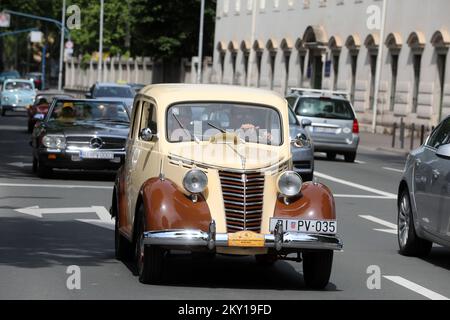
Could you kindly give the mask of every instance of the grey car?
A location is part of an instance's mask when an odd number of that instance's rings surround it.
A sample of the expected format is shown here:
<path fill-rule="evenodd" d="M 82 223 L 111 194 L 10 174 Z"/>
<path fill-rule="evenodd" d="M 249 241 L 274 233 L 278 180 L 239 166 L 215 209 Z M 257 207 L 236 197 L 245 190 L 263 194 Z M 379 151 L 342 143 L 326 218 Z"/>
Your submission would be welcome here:
<path fill-rule="evenodd" d="M 430 252 L 433 242 L 450 248 L 450 117 L 446 117 L 432 133 L 423 146 L 411 152 L 407 159 L 405 168 L 398 192 L 398 241 L 401 254 L 409 256 L 425 256 Z"/>
<path fill-rule="evenodd" d="M 328 160 L 334 160 L 337 154 L 342 154 L 347 162 L 354 162 L 356 158 L 359 141 L 359 124 L 352 106 L 345 93 L 332 91 L 305 89 L 291 89 L 291 93 L 286 98 L 300 121 L 303 119 L 309 119 L 312 123 L 309 130 L 315 147 L 315 151 L 320 152 L 326 152 Z"/>
<path fill-rule="evenodd" d="M 291 150 L 293 158 L 293 168 L 295 172 L 299 173 L 304 181 L 312 181 L 314 172 L 314 148 L 308 132 L 306 128 L 311 125 L 311 121 L 306 119 L 302 120 L 302 123 L 300 123 L 291 108 L 289 111 L 289 120 L 291 144 Z"/>
<path fill-rule="evenodd" d="M 112 83 L 106 83 L 97 82 L 91 87 L 89 91 L 86 95 L 86 98 L 91 99 L 105 100 L 112 101 L 123 102 L 130 109 L 132 108 L 134 99 L 135 93 L 131 86 L 127 85 Z"/>

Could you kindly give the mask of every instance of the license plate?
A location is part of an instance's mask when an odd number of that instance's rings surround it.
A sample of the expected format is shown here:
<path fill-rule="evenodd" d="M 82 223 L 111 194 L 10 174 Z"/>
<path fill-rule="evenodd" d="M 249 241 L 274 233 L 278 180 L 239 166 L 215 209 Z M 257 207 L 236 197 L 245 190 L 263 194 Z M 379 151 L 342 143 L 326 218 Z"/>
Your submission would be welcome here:
<path fill-rule="evenodd" d="M 320 127 L 314 127 L 314 132 L 317 133 L 322 133 L 333 134 L 337 133 L 337 129 L 336 128 Z"/>
<path fill-rule="evenodd" d="M 265 239 L 264 235 L 249 231 L 240 231 L 242 232 L 232 233 L 228 234 L 228 246 L 233 247 L 264 247 L 265 243 Z"/>
<path fill-rule="evenodd" d="M 280 219 L 272 218 L 270 221 L 270 231 L 273 232 L 276 226 L 279 221 L 282 223 L 284 232 L 295 232 L 315 234 L 320 234 L 335 235 L 337 232 L 337 224 L 336 220 L 298 220 Z"/>
<path fill-rule="evenodd" d="M 84 151 L 80 152 L 80 158 L 85 159 L 103 159 L 110 160 L 114 159 L 114 153 L 110 152 L 89 151 L 88 151 Z"/>

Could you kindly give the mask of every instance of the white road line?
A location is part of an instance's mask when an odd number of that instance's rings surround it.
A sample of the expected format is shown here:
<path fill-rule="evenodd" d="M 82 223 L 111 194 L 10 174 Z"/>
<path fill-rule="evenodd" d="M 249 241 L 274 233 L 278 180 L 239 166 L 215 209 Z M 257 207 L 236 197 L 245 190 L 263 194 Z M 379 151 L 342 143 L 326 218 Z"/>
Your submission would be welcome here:
<path fill-rule="evenodd" d="M 110 190 L 114 187 L 112 186 L 105 186 L 85 185 L 67 185 L 47 184 L 28 184 L 8 183 L 0 183 L 0 187 L 27 187 L 48 188 L 55 188 L 70 189 L 74 188 L 91 189 L 106 189 Z"/>
<path fill-rule="evenodd" d="M 392 223 L 378 218 L 370 215 L 359 215 L 359 217 L 377 223 L 394 230 L 397 230 L 397 225 Z"/>
<path fill-rule="evenodd" d="M 397 233 L 397 229 L 393 230 L 395 229 L 373 229 L 373 230 L 386 233 L 397 235 L 398 231 Z"/>
<path fill-rule="evenodd" d="M 378 196 L 364 195 L 360 195 L 342 194 L 334 194 L 333 196 L 336 198 L 345 198 L 370 199 L 377 199 L 392 200 L 396 200 L 396 198 L 388 198 L 384 196 Z"/>
<path fill-rule="evenodd" d="M 381 167 L 385 170 L 391 171 L 395 172 L 402 173 L 404 172 L 403 170 L 387 167 Z"/>
<path fill-rule="evenodd" d="M 316 171 L 314 174 L 318 177 L 324 179 L 335 182 L 355 188 L 369 192 L 380 195 L 386 198 L 392 199 L 396 199 L 397 198 L 396 194 L 386 192 L 366 186 L 355 183 L 330 176 Z"/>
<path fill-rule="evenodd" d="M 360 164 L 367 164 L 367 162 L 358 160 L 355 160 L 355 163 Z"/>
<path fill-rule="evenodd" d="M 385 278 L 397 284 L 415 292 L 429 299 L 434 300 L 450 300 L 450 299 L 440 294 L 430 290 L 417 284 L 399 276 L 382 276 Z"/>

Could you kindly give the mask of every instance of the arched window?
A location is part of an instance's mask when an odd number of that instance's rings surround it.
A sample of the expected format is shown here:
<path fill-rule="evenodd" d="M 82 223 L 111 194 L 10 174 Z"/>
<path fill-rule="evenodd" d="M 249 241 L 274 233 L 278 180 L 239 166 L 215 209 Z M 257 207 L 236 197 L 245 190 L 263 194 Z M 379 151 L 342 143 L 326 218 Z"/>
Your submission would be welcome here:
<path fill-rule="evenodd" d="M 332 59 L 333 75 L 333 90 L 336 90 L 339 77 L 339 66 L 340 56 L 343 44 L 343 43 L 342 39 L 338 36 L 332 36 L 329 41 L 328 44 L 329 49 L 331 52 Z"/>
<path fill-rule="evenodd" d="M 272 39 L 269 39 L 266 45 L 266 49 L 267 49 L 269 53 L 269 57 L 270 77 L 270 87 L 271 91 L 274 87 L 275 73 L 275 66 L 277 51 L 278 47 L 276 41 Z"/>
<path fill-rule="evenodd" d="M 387 37 L 385 43 L 386 46 L 389 50 L 389 55 L 391 67 L 391 84 L 390 97 L 389 110 L 392 111 L 394 110 L 396 97 L 397 87 L 398 66 L 399 56 L 402 46 L 402 39 L 399 33 L 390 33 Z"/>
<path fill-rule="evenodd" d="M 351 86 L 350 90 L 351 102 L 354 103 L 356 83 L 357 69 L 358 56 L 361 45 L 361 40 L 358 34 L 353 34 L 348 37 L 346 41 L 345 45 L 348 50 L 349 54 L 351 69 Z"/>
<path fill-rule="evenodd" d="M 434 33 L 432 37 L 431 42 L 435 49 L 436 59 L 438 72 L 439 82 L 439 99 L 438 103 L 439 117 L 439 121 L 442 120 L 442 111 L 444 99 L 444 90 L 446 75 L 446 68 L 448 51 L 450 47 L 450 34 L 447 30 L 443 29 Z"/>
<path fill-rule="evenodd" d="M 376 73 L 378 53 L 380 42 L 380 38 L 378 33 L 372 33 L 367 36 L 365 40 L 364 44 L 367 49 L 368 53 L 368 58 L 370 65 L 370 79 L 369 106 L 371 110 L 373 110 L 374 104 Z"/>

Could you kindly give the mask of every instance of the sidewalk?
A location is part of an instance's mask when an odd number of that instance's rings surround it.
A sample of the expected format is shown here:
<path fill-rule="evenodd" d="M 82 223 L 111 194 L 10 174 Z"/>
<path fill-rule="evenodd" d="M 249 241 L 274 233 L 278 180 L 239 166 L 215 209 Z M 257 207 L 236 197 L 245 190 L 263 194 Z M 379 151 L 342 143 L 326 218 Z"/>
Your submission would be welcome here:
<path fill-rule="evenodd" d="M 395 148 L 392 148 L 392 135 L 376 134 L 364 132 L 360 132 L 360 148 L 372 151 L 376 151 L 387 152 L 395 154 L 402 155 L 406 157 L 410 151 L 410 137 L 405 137 L 404 146 L 403 150 L 400 146 L 400 140 L 397 136 L 395 143 Z M 420 139 L 415 138 L 413 146 L 413 150 L 420 146 Z"/>

